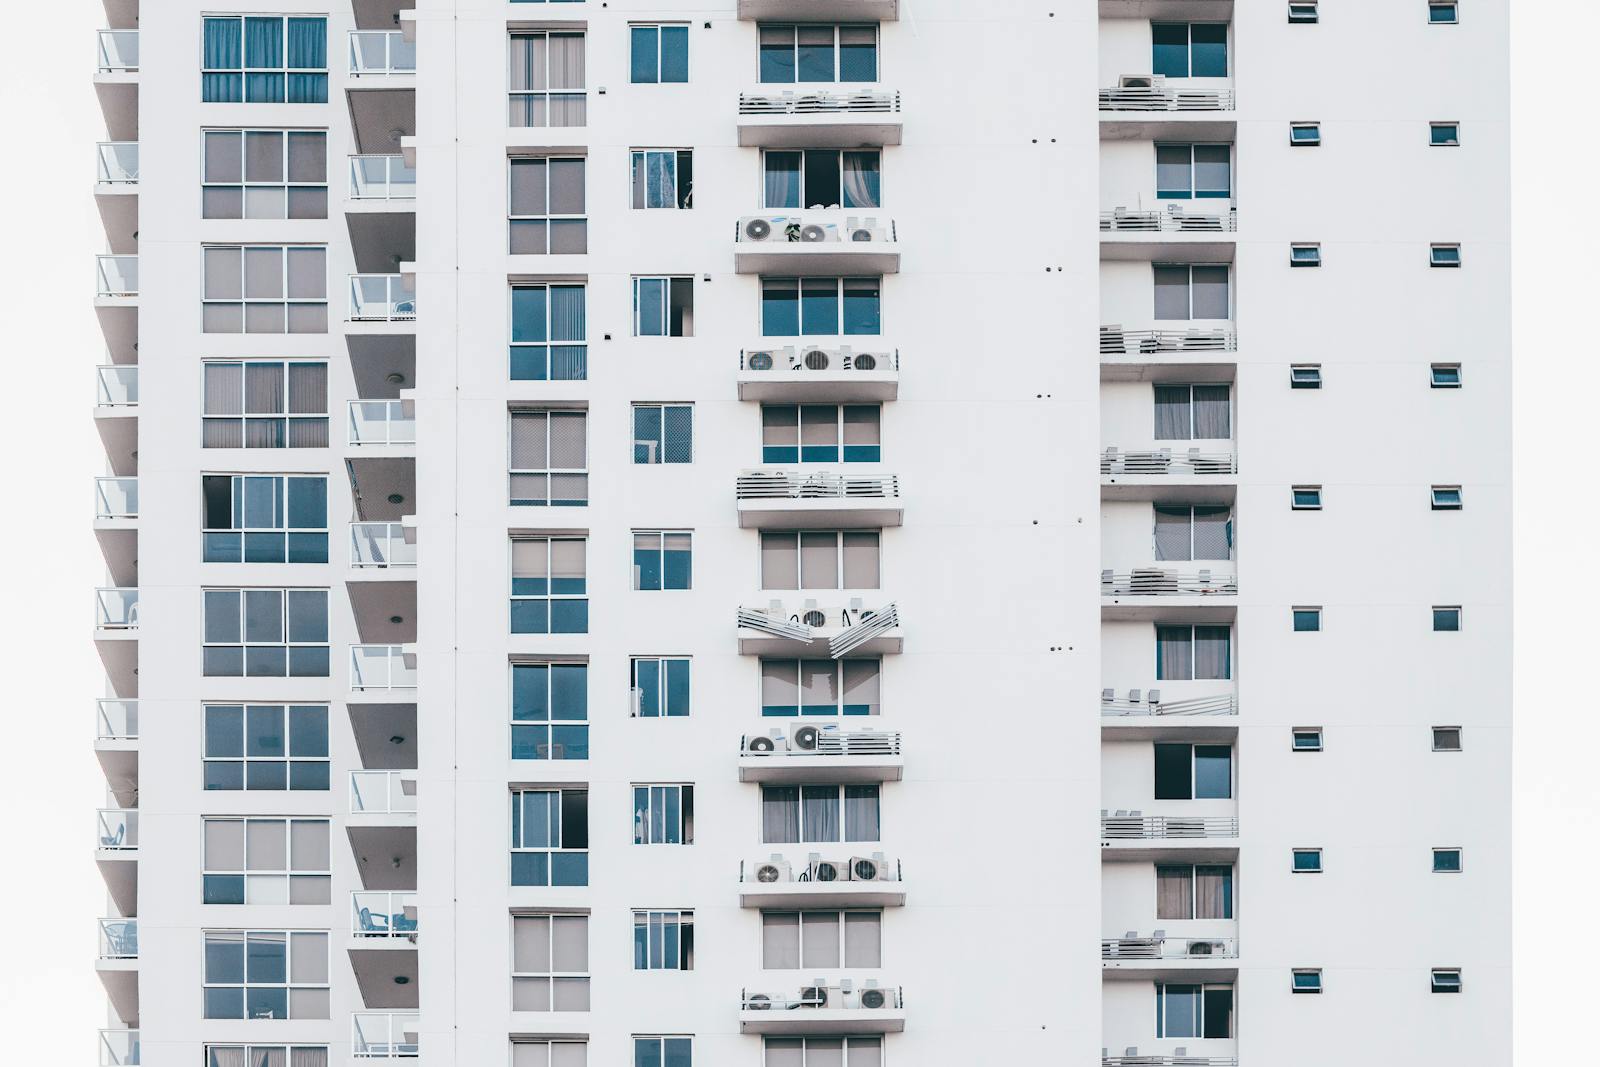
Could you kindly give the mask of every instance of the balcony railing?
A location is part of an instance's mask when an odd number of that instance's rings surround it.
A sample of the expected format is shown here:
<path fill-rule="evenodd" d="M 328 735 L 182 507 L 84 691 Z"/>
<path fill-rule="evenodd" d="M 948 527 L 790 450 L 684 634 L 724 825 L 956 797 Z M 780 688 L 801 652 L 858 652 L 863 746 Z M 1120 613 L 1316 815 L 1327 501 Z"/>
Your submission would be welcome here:
<path fill-rule="evenodd" d="M 1235 109 L 1235 93 L 1231 87 L 1211 89 L 1183 88 L 1168 87 L 1163 76 L 1125 76 L 1117 87 L 1103 88 L 1098 91 L 1098 108 L 1102 111 L 1166 112 L 1171 111 L 1230 111 Z"/>
<path fill-rule="evenodd" d="M 139 143 L 135 142 L 102 142 L 97 145 L 97 183 L 104 184 L 131 185 L 139 181 Z"/>
<path fill-rule="evenodd" d="M 102 365 L 97 368 L 96 378 L 97 386 L 97 407 L 132 407 L 138 404 L 139 367 L 129 365 Z"/>
<path fill-rule="evenodd" d="M 1136 1048 L 1130 1048 L 1125 1056 L 1102 1056 L 1102 1067 L 1237 1067 L 1237 1057 L 1193 1056 L 1186 1054 L 1186 1050 L 1181 1050 L 1174 1054 L 1158 1054 L 1140 1055 Z"/>
<path fill-rule="evenodd" d="M 104 1029 L 99 1032 L 100 1040 L 100 1050 L 99 1063 L 100 1067 L 140 1067 L 140 1031 L 136 1029 Z"/>
<path fill-rule="evenodd" d="M 819 639 L 824 635 L 818 631 L 836 630 L 828 639 L 829 655 L 834 658 L 841 658 L 855 648 L 898 627 L 897 605 L 892 602 L 880 608 L 866 608 L 854 601 L 850 606 L 825 609 L 810 604 L 799 612 L 786 614 L 781 604 L 776 602 L 766 609 L 738 608 L 737 626 L 774 636 L 807 642 Z"/>
<path fill-rule="evenodd" d="M 852 757 L 876 757 L 897 756 L 901 755 L 901 736 L 899 732 L 867 730 L 842 730 L 836 726 L 804 724 L 787 731 L 775 730 L 763 734 L 743 735 L 739 753 L 746 756 Z"/>
<path fill-rule="evenodd" d="M 403 690 L 417 688 L 417 669 L 415 654 L 399 644 L 350 645 L 350 686 L 352 690 Z"/>
<path fill-rule="evenodd" d="M 390 814 L 415 812 L 417 808 L 417 772 L 413 770 L 389 770 L 356 770 L 350 772 L 350 813 L 355 814 Z"/>
<path fill-rule="evenodd" d="M 136 740 L 138 736 L 138 700 L 101 699 L 96 702 L 96 739 L 106 741 Z"/>
<path fill-rule="evenodd" d="M 400 274 L 359 274 L 350 276 L 350 317 L 352 321 L 413 321 L 416 317 L 416 300 L 414 282 Z"/>
<path fill-rule="evenodd" d="M 739 100 L 739 114 L 744 115 L 880 114 L 900 112 L 900 95 L 898 91 L 871 89 L 851 89 L 847 90 L 782 91 L 776 92 L 741 93 Z"/>
<path fill-rule="evenodd" d="M 414 200 L 416 195 L 416 173 L 414 167 L 408 166 L 401 155 L 362 154 L 349 156 L 350 178 L 350 197 L 354 200 Z"/>
<path fill-rule="evenodd" d="M 1221 213 L 1186 213 L 1174 204 L 1163 211 L 1132 211 L 1122 208 L 1100 213 L 1100 230 L 1104 232 L 1146 232 L 1215 233 L 1236 231 L 1236 209 L 1231 208 Z"/>
<path fill-rule="evenodd" d="M 103 630 L 128 630 L 137 629 L 139 624 L 138 615 L 139 589 L 135 588 L 121 588 L 105 587 L 96 590 L 96 626 Z"/>
<path fill-rule="evenodd" d="M 348 402 L 349 445 L 416 444 L 415 417 L 406 413 L 407 401 L 392 399 L 388 400 L 353 400 Z"/>
<path fill-rule="evenodd" d="M 100 297 L 136 297 L 139 292 L 138 269 L 138 257 L 134 255 L 98 255 L 97 260 L 97 286 L 96 295 Z"/>
<path fill-rule="evenodd" d="M 130 918 L 103 918 L 98 920 L 99 942 L 99 955 L 101 959 L 137 959 L 139 954 L 138 949 L 137 920 Z"/>
<path fill-rule="evenodd" d="M 416 47 L 414 42 L 406 42 L 402 31 L 350 31 L 349 36 L 349 71 L 350 75 L 411 74 L 416 72 Z"/>
<path fill-rule="evenodd" d="M 886 860 L 882 853 L 874 853 L 869 857 L 854 857 L 847 861 L 815 859 L 798 867 L 776 854 L 767 860 L 750 863 L 741 862 L 739 880 L 741 884 L 780 884 L 846 882 L 903 882 L 902 862 Z"/>
<path fill-rule="evenodd" d="M 351 894 L 352 903 L 351 930 L 353 936 L 361 938 L 404 938 L 415 941 L 419 929 L 415 891 L 356 891 Z"/>
<path fill-rule="evenodd" d="M 833 212 L 813 212 L 806 215 L 773 215 L 751 216 L 740 219 L 736 226 L 736 243 L 742 245 L 765 244 L 831 244 L 842 243 L 877 245 L 898 242 L 895 221 L 863 216 L 846 216 L 842 220 Z"/>
<path fill-rule="evenodd" d="M 139 71 L 139 31 L 130 29 L 102 29 L 98 32 L 98 72 L 103 73 L 134 72 Z"/>
<path fill-rule="evenodd" d="M 139 513 L 137 477 L 97 477 L 95 481 L 96 519 L 124 519 L 137 518 Z"/>
<path fill-rule="evenodd" d="M 1104 325 L 1099 328 L 1099 349 L 1101 355 L 1152 355 L 1168 353 L 1215 352 L 1232 352 L 1237 350 L 1236 332 L 1230 328 L 1178 330 L 1124 330 L 1120 325 Z"/>
<path fill-rule="evenodd" d="M 101 850 L 134 850 L 138 848 L 138 811 L 134 809 L 102 809 L 97 812 L 96 824 L 97 848 Z"/>
<path fill-rule="evenodd" d="M 847 476 L 825 471 L 808 474 L 778 470 L 745 470 L 736 479 L 736 499 L 786 499 L 801 500 L 851 498 L 866 499 L 891 499 L 899 497 L 897 475 Z"/>
<path fill-rule="evenodd" d="M 825 348 L 789 345 L 779 348 L 743 350 L 740 357 L 740 370 L 754 373 L 791 374 L 802 379 L 808 372 L 825 373 L 882 373 L 898 371 L 898 350 L 886 351 L 858 352 L 849 347 Z"/>
<path fill-rule="evenodd" d="M 352 1014 L 351 1057 L 373 1059 L 413 1058 L 419 1055 L 420 1014 L 416 1013 L 383 1013 L 368 1012 Z"/>
<path fill-rule="evenodd" d="M 1103 841 L 1238 838 L 1238 821 L 1236 817 L 1166 816 L 1146 816 L 1138 811 L 1106 814 L 1103 810 L 1101 817 L 1101 836 Z"/>
<path fill-rule="evenodd" d="M 741 996 L 741 1006 L 744 1011 L 782 1011 L 798 1009 L 818 1009 L 875 1011 L 903 1009 L 903 994 L 899 987 L 891 986 L 886 987 L 869 980 L 858 988 L 848 984 L 803 986 L 794 992 L 756 991 L 743 990 Z"/>
<path fill-rule="evenodd" d="M 350 524 L 350 566 L 357 568 L 415 567 L 416 563 L 416 544 L 406 541 L 405 528 L 401 523 L 381 522 L 359 522 Z"/>
<path fill-rule="evenodd" d="M 1203 452 L 1197 448 L 1191 448 L 1182 453 L 1175 453 L 1169 447 L 1151 451 L 1131 451 L 1122 453 L 1114 446 L 1105 448 L 1101 456 L 1101 475 L 1116 475 L 1163 476 L 1168 475 L 1232 475 L 1238 473 L 1237 456 L 1232 452 Z"/>
<path fill-rule="evenodd" d="M 1150 690 L 1146 696 L 1139 690 L 1129 690 L 1126 697 L 1118 698 L 1114 689 L 1104 689 L 1101 700 L 1101 715 L 1107 717 L 1172 716 L 1229 716 L 1238 714 L 1237 698 L 1232 695 L 1206 697 L 1164 702 L 1160 700 L 1160 690 Z"/>
<path fill-rule="evenodd" d="M 1107 569 L 1101 572 L 1101 596 L 1183 596 L 1234 595 L 1238 592 L 1236 575 L 1215 573 L 1205 568 L 1192 573 L 1151 567 L 1120 574 Z"/>
<path fill-rule="evenodd" d="M 1198 937 L 1169 936 L 1164 930 L 1156 930 L 1147 938 L 1130 933 L 1124 937 L 1101 939 L 1102 960 L 1158 960 L 1224 958 L 1238 958 L 1237 940 L 1230 937 Z"/>

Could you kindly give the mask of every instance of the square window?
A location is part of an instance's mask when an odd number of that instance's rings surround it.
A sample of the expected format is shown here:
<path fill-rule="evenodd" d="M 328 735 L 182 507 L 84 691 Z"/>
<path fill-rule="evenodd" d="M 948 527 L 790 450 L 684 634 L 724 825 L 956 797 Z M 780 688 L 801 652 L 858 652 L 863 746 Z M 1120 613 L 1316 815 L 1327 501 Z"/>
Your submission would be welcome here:
<path fill-rule="evenodd" d="M 1293 628 L 1294 632 L 1317 632 L 1321 630 L 1321 609 L 1317 607 L 1296 607 L 1292 609 Z"/>
<path fill-rule="evenodd" d="M 1458 0 L 1429 0 L 1429 6 L 1428 15 L 1430 24 L 1455 24 L 1459 21 Z"/>
<path fill-rule="evenodd" d="M 1312 849 L 1294 849 L 1292 855 L 1292 873 L 1319 873 L 1323 872 L 1322 851 L 1319 847 Z"/>
<path fill-rule="evenodd" d="M 1292 970 L 1292 992 L 1296 994 L 1320 994 L 1322 990 L 1322 973 L 1320 969 L 1313 969 L 1306 968 Z"/>
<path fill-rule="evenodd" d="M 1463 869 L 1463 857 L 1461 848 L 1444 847 L 1432 849 L 1432 873 L 1460 873 Z"/>
<path fill-rule="evenodd" d="M 1319 727 L 1310 727 L 1308 728 L 1294 728 L 1292 732 L 1292 750 L 1299 752 L 1319 752 L 1323 750 L 1323 730 Z"/>
<path fill-rule="evenodd" d="M 688 25 L 634 25 L 630 27 L 631 52 L 630 81 L 637 84 L 656 83 L 683 83 L 688 81 L 688 56 L 689 44 Z"/>
<path fill-rule="evenodd" d="M 1461 728 L 1457 726 L 1436 726 L 1431 729 L 1432 741 L 1432 750 L 1436 752 L 1458 752 L 1462 750 Z"/>
<path fill-rule="evenodd" d="M 1461 364 L 1432 364 L 1430 368 L 1430 387 L 1437 389 L 1450 389 L 1461 388 L 1462 384 Z"/>
<path fill-rule="evenodd" d="M 1434 486 L 1431 490 L 1431 504 L 1432 510 L 1461 510 L 1463 506 L 1461 488 L 1457 486 Z"/>
<path fill-rule="evenodd" d="M 1433 244 L 1430 248 L 1430 266 L 1436 268 L 1459 268 L 1462 264 L 1461 246 L 1457 244 Z"/>
<path fill-rule="evenodd" d="M 1433 969 L 1431 973 L 1431 985 L 1430 992 L 1438 994 L 1459 994 L 1462 990 L 1462 979 L 1461 972 L 1456 969 Z"/>
<path fill-rule="evenodd" d="M 1319 364 L 1291 365 L 1291 389 L 1320 389 L 1322 385 L 1322 372 Z"/>
<path fill-rule="evenodd" d="M 1430 146 L 1441 147 L 1449 147 L 1460 146 L 1460 128 L 1457 122 L 1431 122 L 1430 127 Z"/>
<path fill-rule="evenodd" d="M 1313 122 L 1296 122 L 1291 124 L 1290 142 L 1291 146 L 1319 146 L 1321 142 L 1320 124 Z"/>
<path fill-rule="evenodd" d="M 1461 628 L 1461 607 L 1440 607 L 1436 606 L 1432 609 L 1433 619 L 1433 631 L 1438 632 L 1458 632 Z"/>
<path fill-rule="evenodd" d="M 1292 509 L 1297 510 L 1320 510 L 1322 506 L 1321 486 L 1294 486 L 1292 490 Z"/>
<path fill-rule="evenodd" d="M 1291 0 L 1288 4 L 1288 23 L 1293 24 L 1313 24 L 1318 22 L 1319 16 L 1317 0 Z"/>
<path fill-rule="evenodd" d="M 1291 253 L 1290 266 L 1295 267 L 1321 267 L 1321 256 L 1320 243 L 1293 243 L 1291 247 Z"/>

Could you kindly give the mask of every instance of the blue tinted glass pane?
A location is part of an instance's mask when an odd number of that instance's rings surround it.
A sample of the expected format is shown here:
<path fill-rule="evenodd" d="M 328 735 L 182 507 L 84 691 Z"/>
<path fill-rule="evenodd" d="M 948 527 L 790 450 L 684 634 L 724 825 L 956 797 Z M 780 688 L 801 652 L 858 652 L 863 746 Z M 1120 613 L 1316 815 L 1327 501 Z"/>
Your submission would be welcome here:
<path fill-rule="evenodd" d="M 1433 853 L 1433 871 L 1442 873 L 1457 872 L 1461 870 L 1461 852 L 1454 850 L 1441 850 Z"/>
<path fill-rule="evenodd" d="M 513 721 L 544 722 L 550 718 L 549 695 L 549 667 L 543 664 L 533 665 L 518 664 L 513 666 L 512 689 L 512 717 Z"/>
<path fill-rule="evenodd" d="M 588 736 L 588 725 L 559 725 L 551 728 L 551 759 L 584 760 L 589 759 Z"/>
<path fill-rule="evenodd" d="M 588 600 L 558 600 L 551 603 L 551 633 L 588 633 Z"/>
<path fill-rule="evenodd" d="M 290 755 L 302 757 L 324 757 L 328 755 L 328 708 L 319 706 L 293 706 L 288 709 L 289 723 Z"/>
<path fill-rule="evenodd" d="M 247 987 L 246 992 L 246 1009 L 247 1017 L 253 1019 L 288 1019 L 288 989 L 281 987 Z"/>
<path fill-rule="evenodd" d="M 1226 145 L 1196 145 L 1194 149 L 1194 186 L 1197 197 L 1225 198 L 1231 195 L 1231 149 Z"/>
<path fill-rule="evenodd" d="M 209 761 L 204 764 L 203 782 L 205 790 L 242 790 L 244 786 L 244 763 L 235 761 Z"/>
<path fill-rule="evenodd" d="M 682 1037 L 664 1039 L 664 1062 L 663 1067 L 691 1067 L 691 1039 Z"/>
<path fill-rule="evenodd" d="M 800 454 L 801 460 L 805 462 L 838 462 L 838 449 L 834 446 L 808 446 L 801 447 Z"/>
<path fill-rule="evenodd" d="M 795 66 L 793 33 L 791 29 L 787 34 L 780 32 L 763 32 L 759 52 L 759 80 L 763 83 L 791 83 L 795 81 Z"/>
<path fill-rule="evenodd" d="M 251 72 L 245 73 L 245 102 L 280 102 L 284 101 L 285 85 L 285 78 L 284 74 Z"/>
<path fill-rule="evenodd" d="M 247 712 L 246 754 L 253 757 L 280 757 L 286 753 L 283 707 L 273 705 L 248 707 Z"/>
<path fill-rule="evenodd" d="M 665 279 L 635 279 L 635 301 L 636 332 L 638 336 L 661 336 L 666 334 L 665 311 L 665 302 L 667 283 Z"/>
<path fill-rule="evenodd" d="M 843 462 L 881 462 L 881 447 L 876 445 L 848 445 L 843 448 Z"/>
<path fill-rule="evenodd" d="M 653 83 L 658 81 L 658 30 L 654 27 L 631 27 L 631 82 L 636 83 Z"/>
<path fill-rule="evenodd" d="M 313 533 L 295 532 L 287 535 L 287 563 L 328 563 L 328 535 L 324 533 Z"/>
<path fill-rule="evenodd" d="M 1231 795 L 1231 749 L 1225 746 L 1203 746 L 1197 745 L 1194 750 L 1194 791 L 1196 799 L 1228 799 Z"/>
<path fill-rule="evenodd" d="M 1226 77 L 1228 73 L 1227 50 L 1227 25 L 1220 23 L 1197 23 L 1190 26 L 1191 44 L 1190 56 L 1191 62 L 1190 77 Z"/>
<path fill-rule="evenodd" d="M 872 82 L 877 80 L 876 57 L 876 42 L 862 42 L 860 43 L 841 43 L 839 61 L 839 82 Z"/>
<path fill-rule="evenodd" d="M 277 791 L 285 789 L 287 780 L 286 762 L 273 760 L 271 761 L 251 761 L 246 764 L 246 789 L 250 791 Z"/>
<path fill-rule="evenodd" d="M 634 548 L 634 563 L 635 575 L 634 588 L 638 590 L 658 590 L 662 588 L 661 552 L 659 548 Z"/>
<path fill-rule="evenodd" d="M 1191 145 L 1156 145 L 1156 180 L 1158 197 L 1166 199 L 1186 199 L 1190 197 L 1193 183 Z"/>
<path fill-rule="evenodd" d="M 202 75 L 202 99 L 206 102 L 240 102 L 242 97 L 243 81 L 242 76 L 236 73 L 211 73 Z"/>
<path fill-rule="evenodd" d="M 1164 994 L 1164 1030 L 1159 1036 L 1169 1039 L 1178 1038 L 1193 1038 L 1199 1035 L 1200 988 L 1195 986 L 1183 986 L 1167 985 L 1161 988 Z"/>
<path fill-rule="evenodd" d="M 1449 145 L 1455 143 L 1458 139 L 1457 127 L 1453 126 L 1431 126 L 1430 140 L 1433 145 Z"/>
<path fill-rule="evenodd" d="M 517 381 L 541 381 L 549 379 L 548 362 L 548 348 L 542 346 L 513 346 L 510 350 L 510 379 Z"/>
<path fill-rule="evenodd" d="M 208 936 L 205 941 L 204 954 L 204 981 L 208 983 L 242 983 L 244 979 L 244 947 L 242 939 L 216 938 Z"/>
<path fill-rule="evenodd" d="M 802 282 L 801 313 L 800 333 L 806 335 L 833 335 L 839 332 L 839 299 L 836 283 L 830 279 L 819 282 L 807 280 Z"/>
<path fill-rule="evenodd" d="M 1320 613 L 1316 611 L 1295 610 L 1293 614 L 1293 627 L 1296 632 L 1308 632 L 1320 630 Z"/>
<path fill-rule="evenodd" d="M 796 336 L 800 333 L 799 324 L 799 301 L 798 288 L 793 284 L 764 284 L 762 294 L 762 314 L 763 336 Z"/>
<path fill-rule="evenodd" d="M 253 983 L 285 982 L 287 973 L 287 943 L 282 939 L 274 940 L 252 935 L 246 942 L 246 980 Z"/>
<path fill-rule="evenodd" d="M 241 64 L 241 42 L 242 24 L 239 18 L 205 18 L 203 22 L 203 68 L 214 70 L 240 69 Z"/>
<path fill-rule="evenodd" d="M 1293 853 L 1293 866 L 1296 871 L 1316 871 L 1321 869 L 1321 858 L 1319 852 L 1298 850 Z"/>
<path fill-rule="evenodd" d="M 692 458 L 692 442 L 693 408 L 688 406 L 675 406 L 664 409 L 664 430 L 665 444 L 663 460 L 668 463 L 689 463 Z"/>
<path fill-rule="evenodd" d="M 208 1019 L 244 1019 L 244 1004 L 243 989 L 235 987 L 221 989 L 209 988 L 204 991 L 204 1016 Z"/>
<path fill-rule="evenodd" d="M 848 335 L 878 335 L 881 331 L 880 290 L 876 282 L 866 283 L 852 280 L 846 282 L 844 294 L 844 321 L 843 332 Z"/>
<path fill-rule="evenodd" d="M 688 81 L 688 28 L 684 26 L 661 27 L 660 33 L 661 41 L 660 80 L 664 83 L 682 83 Z"/>
<path fill-rule="evenodd" d="M 583 720 L 587 718 L 587 666 L 582 664 L 557 664 L 550 668 L 552 718 L 559 720 Z"/>
<path fill-rule="evenodd" d="M 662 1067 L 661 1060 L 661 1038 L 634 1038 L 634 1067 Z"/>
<path fill-rule="evenodd" d="M 511 729 L 511 759 L 540 759 L 547 758 L 547 740 L 549 729 L 546 725 L 535 726 L 513 725 Z"/>
<path fill-rule="evenodd" d="M 545 600 L 513 600 L 511 604 L 510 619 L 511 633 L 540 634 L 549 633 L 549 602 Z"/>
<path fill-rule="evenodd" d="M 241 535 L 236 533 L 208 533 L 203 535 L 203 562 L 241 562 L 243 541 Z"/>
<path fill-rule="evenodd" d="M 634 969 L 639 970 L 648 969 L 648 921 L 637 915 L 634 922 Z M 638 1039 L 636 1039 L 636 1056 L 637 1054 Z"/>
<path fill-rule="evenodd" d="M 835 80 L 833 28 L 801 26 L 798 31 L 797 60 L 797 82 L 831 82 Z"/>
<path fill-rule="evenodd" d="M 568 380 L 577 381 L 586 379 L 587 353 L 586 345 L 557 345 L 550 349 L 550 375 L 552 380 Z"/>
<path fill-rule="evenodd" d="M 763 446 L 762 454 L 764 463 L 773 464 L 793 463 L 799 461 L 799 448 L 792 446 Z"/>
<path fill-rule="evenodd" d="M 516 287 L 512 289 L 512 341 L 547 341 L 547 288 L 541 287 Z"/>
<path fill-rule="evenodd" d="M 547 579 L 541 576 L 526 576 L 524 577 L 514 577 L 512 581 L 512 592 L 514 596 L 540 596 L 549 592 Z"/>
<path fill-rule="evenodd" d="M 316 791 L 327 791 L 330 787 L 330 764 L 324 761 L 298 761 L 290 764 L 290 775 L 289 788 L 293 790 Z"/>
<path fill-rule="evenodd" d="M 664 563 L 663 572 L 663 584 L 665 589 L 674 590 L 685 590 L 691 588 L 692 553 L 688 550 L 669 550 L 663 552 Z"/>
<path fill-rule="evenodd" d="M 287 525 L 290 529 L 327 530 L 327 480 L 323 478 L 294 478 L 287 481 Z"/>
<path fill-rule="evenodd" d="M 549 854 L 540 852 L 519 852 L 512 854 L 511 884 L 515 886 L 544 886 L 549 884 Z"/>
<path fill-rule="evenodd" d="M 1291 128 L 1291 140 L 1305 142 L 1316 142 L 1320 136 L 1320 128 L 1313 126 L 1296 126 Z"/>
<path fill-rule="evenodd" d="M 291 73 L 287 76 L 286 97 L 288 103 L 327 103 L 328 78 L 326 74 Z"/>
<path fill-rule="evenodd" d="M 763 705 L 762 710 L 763 716 L 772 717 L 796 717 L 800 714 L 798 705 Z"/>
<path fill-rule="evenodd" d="M 634 686 L 638 691 L 637 702 L 637 714 L 641 717 L 657 717 L 662 714 L 661 699 L 661 661 L 653 659 L 641 659 L 634 662 Z"/>
<path fill-rule="evenodd" d="M 244 535 L 244 563 L 281 563 L 285 561 L 286 553 L 286 537 L 281 533 L 270 533 L 252 532 Z"/>
<path fill-rule="evenodd" d="M 244 664 L 243 650 L 237 646 L 214 646 L 203 649 L 203 675 L 210 677 L 242 677 Z"/>
<path fill-rule="evenodd" d="M 557 886 L 587 886 L 587 863 L 587 853 L 558 853 L 551 856 L 551 884 Z"/>
<path fill-rule="evenodd" d="M 1431 23 L 1453 23 L 1457 21 L 1457 9 L 1455 4 L 1430 5 L 1429 18 Z"/>
<path fill-rule="evenodd" d="M 1152 60 L 1152 74 L 1169 77 L 1184 78 L 1189 76 L 1188 24 L 1153 23 L 1151 28 L 1153 49 Z"/>
<path fill-rule="evenodd" d="M 1449 632 L 1458 631 L 1460 627 L 1460 612 L 1455 609 L 1435 609 L 1433 613 L 1433 627 L 1434 631 Z"/>
<path fill-rule="evenodd" d="M 311 70 L 325 70 L 327 66 L 327 41 L 326 18 L 289 17 L 287 21 L 287 67 L 292 69 Z"/>
<path fill-rule="evenodd" d="M 244 875 L 205 875 L 203 879 L 203 904 L 244 904 Z"/>
<path fill-rule="evenodd" d="M 667 695 L 667 714 L 671 716 L 687 716 L 690 712 L 690 661 L 686 659 L 665 660 Z"/>
<path fill-rule="evenodd" d="M 662 436 L 663 412 L 661 408 L 653 406 L 640 406 L 634 408 L 634 463 L 639 464 L 656 463 L 662 461 Z"/>
<path fill-rule="evenodd" d="M 330 649 L 326 646 L 306 646 L 292 648 L 289 653 L 289 675 L 293 677 L 328 677 L 330 673 Z"/>

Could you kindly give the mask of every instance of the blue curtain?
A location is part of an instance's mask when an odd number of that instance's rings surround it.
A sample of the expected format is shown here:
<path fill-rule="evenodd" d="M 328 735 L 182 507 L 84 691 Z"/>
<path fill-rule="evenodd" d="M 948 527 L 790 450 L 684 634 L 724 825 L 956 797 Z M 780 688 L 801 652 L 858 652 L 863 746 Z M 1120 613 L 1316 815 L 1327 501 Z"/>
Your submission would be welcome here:
<path fill-rule="evenodd" d="M 327 67 L 327 39 L 326 20 L 322 18 L 292 18 L 287 18 L 287 67 L 293 69 L 325 71 Z"/>
<path fill-rule="evenodd" d="M 241 20 L 234 18 L 208 18 L 203 21 L 203 67 L 211 71 L 239 70 L 241 64 Z M 202 74 L 202 99 L 206 102 L 240 102 L 242 94 L 242 79 L 239 74 L 219 73 Z"/>
<path fill-rule="evenodd" d="M 551 286 L 550 291 L 550 336 L 553 341 L 581 341 L 586 339 L 585 290 L 582 286 Z"/>
<path fill-rule="evenodd" d="M 244 28 L 245 102 L 283 102 L 285 93 L 284 74 L 274 72 L 283 67 L 283 20 L 279 18 L 246 18 Z"/>

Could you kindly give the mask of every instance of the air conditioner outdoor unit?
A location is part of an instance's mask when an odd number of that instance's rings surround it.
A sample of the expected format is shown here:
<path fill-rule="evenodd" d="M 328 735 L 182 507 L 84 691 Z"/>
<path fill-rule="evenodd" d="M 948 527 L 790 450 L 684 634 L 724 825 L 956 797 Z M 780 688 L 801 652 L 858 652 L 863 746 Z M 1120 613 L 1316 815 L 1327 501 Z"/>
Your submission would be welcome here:
<path fill-rule="evenodd" d="M 809 870 L 809 879 L 814 882 L 835 882 L 845 880 L 847 871 L 846 867 L 838 861 L 819 859 L 811 863 Z"/>
<path fill-rule="evenodd" d="M 775 352 L 763 350 L 746 353 L 746 365 L 749 370 L 756 371 L 766 371 L 774 369 L 776 359 Z"/>
<path fill-rule="evenodd" d="M 888 235 L 886 228 L 879 226 L 877 218 L 867 218 L 863 219 L 850 218 L 846 219 L 846 231 L 850 242 L 876 242 L 887 241 Z"/>
<path fill-rule="evenodd" d="M 793 751 L 805 753 L 815 753 L 818 748 L 822 728 L 815 725 L 805 724 L 791 728 L 788 740 L 788 747 Z"/>
<path fill-rule="evenodd" d="M 770 996 L 763 994 L 752 994 L 746 997 L 745 1006 L 746 1010 L 770 1010 L 772 1005 Z"/>
<path fill-rule="evenodd" d="M 883 880 L 886 875 L 887 864 L 881 859 L 865 857 L 853 857 L 849 862 L 849 876 L 851 881 L 872 881 Z"/>
<path fill-rule="evenodd" d="M 825 1008 L 830 1006 L 830 988 L 824 985 L 811 985 L 802 987 L 799 992 L 799 1002 L 802 1007 Z"/>
<path fill-rule="evenodd" d="M 1159 87 L 1164 81 L 1164 76 L 1146 75 L 1124 75 L 1119 78 L 1118 87 L 1124 89 L 1151 89 Z"/>
<path fill-rule="evenodd" d="M 774 754 L 781 747 L 787 747 L 788 741 L 780 735 L 752 735 L 745 738 L 744 749 L 744 754 L 761 756 Z"/>
<path fill-rule="evenodd" d="M 858 371 L 874 371 L 888 368 L 888 361 L 887 356 L 881 353 L 861 352 L 846 357 L 844 362 L 847 369 L 852 369 Z"/>
<path fill-rule="evenodd" d="M 754 871 L 755 881 L 762 884 L 770 884 L 789 881 L 791 877 L 791 867 L 786 861 L 778 860 L 770 860 L 756 864 Z"/>
<path fill-rule="evenodd" d="M 799 232 L 799 240 L 804 243 L 814 243 L 839 240 L 838 231 L 836 224 L 830 223 L 808 223 L 802 225 Z"/>
<path fill-rule="evenodd" d="M 745 217 L 740 224 L 743 241 L 762 242 L 784 239 L 784 230 L 787 222 L 786 218 L 756 217 Z"/>
<path fill-rule="evenodd" d="M 825 349 L 813 348 L 804 351 L 799 358 L 799 364 L 808 370 L 821 371 L 830 369 L 834 362 L 834 354 Z"/>
<path fill-rule="evenodd" d="M 874 1010 L 889 1007 L 890 1003 L 889 991 L 874 985 L 870 985 L 860 991 L 858 1000 L 861 1008 Z"/>

